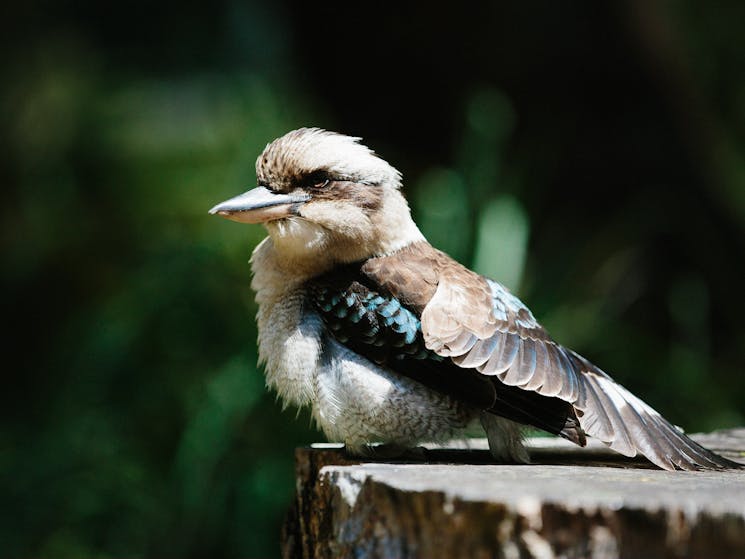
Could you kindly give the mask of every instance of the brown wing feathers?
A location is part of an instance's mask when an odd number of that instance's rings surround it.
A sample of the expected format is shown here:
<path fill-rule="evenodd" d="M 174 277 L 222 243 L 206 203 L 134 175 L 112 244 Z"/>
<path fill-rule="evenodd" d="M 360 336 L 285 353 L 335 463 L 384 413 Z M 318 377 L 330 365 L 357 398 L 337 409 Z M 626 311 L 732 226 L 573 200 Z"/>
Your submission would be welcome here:
<path fill-rule="evenodd" d="M 566 418 L 562 436 L 584 445 L 584 433 L 600 440 L 621 454 L 632 456 L 641 453 L 661 468 L 690 470 L 735 467 L 740 466 L 705 449 L 684 435 L 656 412 L 585 359 L 555 343 L 523 304 L 500 284 L 484 278 L 462 266 L 443 253 L 422 242 L 410 246 L 390 256 L 370 260 L 361 268 L 364 274 L 404 303 L 421 314 L 421 327 L 427 347 L 461 367 L 495 378 L 498 395 L 500 384 L 512 390 L 504 393 L 501 410 L 499 400 L 493 412 L 540 426 L 542 413 L 558 414 Z M 538 399 L 520 398 L 520 392 L 543 397 Z M 547 404 L 558 400 L 568 403 L 565 408 Z"/>
<path fill-rule="evenodd" d="M 446 356 L 451 356 L 451 363 L 458 367 L 446 367 L 455 382 L 460 382 L 461 376 L 456 371 L 474 370 L 475 366 L 483 363 L 493 356 L 497 347 L 502 349 L 500 360 L 510 363 L 519 349 L 519 337 L 504 337 L 489 335 L 496 333 L 497 320 L 486 313 L 487 319 L 481 322 L 482 311 L 493 303 L 491 289 L 480 276 L 466 269 L 443 253 L 434 249 L 426 243 L 417 243 L 389 256 L 368 260 L 360 270 L 377 288 L 392 295 L 420 314 L 428 311 L 442 328 L 450 328 L 450 342 Z M 499 381 L 491 375 L 484 375 L 492 379 L 497 398 L 496 404 L 488 409 L 496 414 L 558 434 L 581 446 L 586 442 L 571 405 L 560 399 L 547 397 Z M 448 299 L 449 303 L 441 306 L 442 313 L 431 303 L 442 283 L 440 279 L 449 268 L 452 275 L 463 269 L 470 275 L 459 287 L 437 295 Z M 483 340 L 461 327 L 458 311 L 473 319 L 471 328 L 487 338 Z M 429 349 L 445 352 L 443 343 Z M 420 375 L 416 378 L 428 385 L 428 377 Z M 409 366 L 402 374 L 411 374 Z M 428 323 L 423 315 L 422 327 Z M 468 315 L 469 309 L 477 311 Z"/>
<path fill-rule="evenodd" d="M 700 469 L 737 468 L 741 466 L 702 447 L 686 436 L 648 405 L 616 383 L 602 371 L 577 354 L 569 352 L 575 367 L 582 372 L 582 390 L 574 405 L 583 427 L 590 434 L 624 455 L 633 456 L 640 453 L 662 468 L 687 470 Z"/>

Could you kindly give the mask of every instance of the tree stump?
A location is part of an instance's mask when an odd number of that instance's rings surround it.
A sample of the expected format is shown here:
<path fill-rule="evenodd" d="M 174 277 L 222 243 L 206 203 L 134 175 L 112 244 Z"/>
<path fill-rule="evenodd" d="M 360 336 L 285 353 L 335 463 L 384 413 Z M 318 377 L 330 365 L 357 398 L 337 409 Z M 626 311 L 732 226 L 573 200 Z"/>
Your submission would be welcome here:
<path fill-rule="evenodd" d="M 624 458 L 593 442 L 583 449 L 559 439 L 537 438 L 528 441 L 532 465 L 494 465 L 482 439 L 445 447 L 428 446 L 422 460 L 370 462 L 348 459 L 341 445 L 321 444 L 296 450 L 296 497 L 283 529 L 282 546 L 284 558 L 500 558 L 511 559 L 588 558 L 601 559 L 658 557 L 665 558 L 745 558 L 745 471 L 699 472 L 665 472 L 642 460 Z M 722 455 L 745 463 L 745 427 L 703 435 L 693 435 L 694 439 Z"/>

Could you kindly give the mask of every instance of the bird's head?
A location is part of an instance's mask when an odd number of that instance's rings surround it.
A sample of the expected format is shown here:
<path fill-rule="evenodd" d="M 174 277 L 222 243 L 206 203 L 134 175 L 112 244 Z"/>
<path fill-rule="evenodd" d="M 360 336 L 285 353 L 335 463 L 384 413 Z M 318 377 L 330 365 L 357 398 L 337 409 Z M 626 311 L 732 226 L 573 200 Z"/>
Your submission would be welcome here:
<path fill-rule="evenodd" d="M 394 251 L 423 237 L 411 219 L 408 206 L 400 191 L 402 174 L 361 143 L 360 139 L 315 128 L 302 128 L 290 132 L 268 144 L 256 161 L 257 187 L 213 207 L 210 212 L 241 223 L 261 223 L 267 228 L 275 250 L 285 259 L 317 261 L 320 268 L 339 262 L 349 262 Z"/>

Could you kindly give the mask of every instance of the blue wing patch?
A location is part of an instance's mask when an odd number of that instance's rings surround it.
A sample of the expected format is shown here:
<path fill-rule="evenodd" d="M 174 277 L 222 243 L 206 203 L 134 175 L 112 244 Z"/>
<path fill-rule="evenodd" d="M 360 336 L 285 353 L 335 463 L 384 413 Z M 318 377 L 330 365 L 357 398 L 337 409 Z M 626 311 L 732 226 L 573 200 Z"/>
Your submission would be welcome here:
<path fill-rule="evenodd" d="M 310 289 L 309 298 L 326 325 L 337 340 L 378 363 L 386 363 L 391 359 L 408 359 L 442 361 L 444 358 L 427 349 L 424 342 L 418 317 L 393 296 L 383 296 L 357 282 L 353 282 L 346 285 L 340 286 L 317 284 Z"/>

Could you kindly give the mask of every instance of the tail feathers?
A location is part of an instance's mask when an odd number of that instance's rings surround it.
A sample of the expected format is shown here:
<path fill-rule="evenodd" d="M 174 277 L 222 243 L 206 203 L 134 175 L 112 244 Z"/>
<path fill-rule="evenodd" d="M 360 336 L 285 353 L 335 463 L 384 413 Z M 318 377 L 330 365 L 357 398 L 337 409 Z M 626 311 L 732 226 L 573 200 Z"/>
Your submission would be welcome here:
<path fill-rule="evenodd" d="M 562 437 L 582 447 L 586 446 L 587 442 L 586 438 L 586 434 L 581 427 L 578 418 L 576 417 L 574 409 L 572 409 L 572 414 L 567 418 L 565 426 L 562 429 L 558 434 Z"/>
<path fill-rule="evenodd" d="M 559 398 L 544 396 L 536 392 L 525 390 L 519 387 L 503 384 L 500 380 L 492 378 L 496 396 L 494 403 L 485 410 L 501 417 L 539 428 L 553 434 L 563 437 L 580 446 L 586 446 L 586 438 L 571 404 Z"/>

